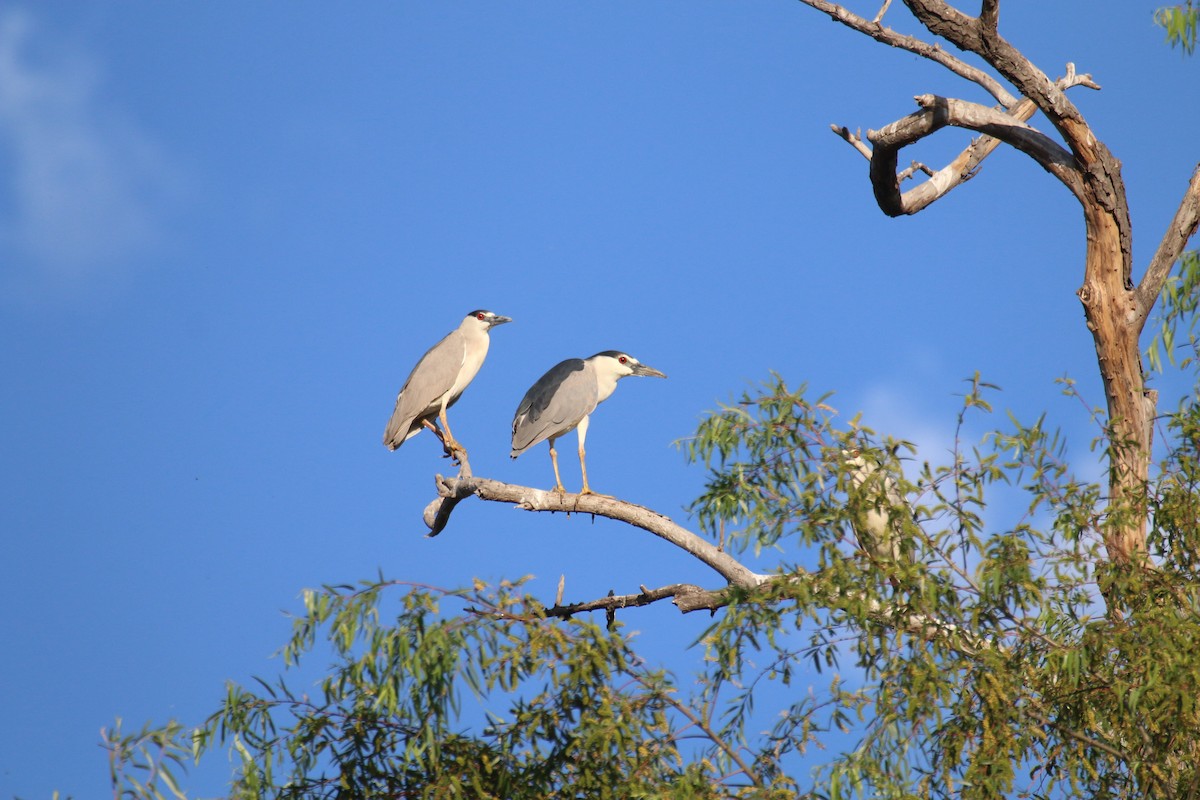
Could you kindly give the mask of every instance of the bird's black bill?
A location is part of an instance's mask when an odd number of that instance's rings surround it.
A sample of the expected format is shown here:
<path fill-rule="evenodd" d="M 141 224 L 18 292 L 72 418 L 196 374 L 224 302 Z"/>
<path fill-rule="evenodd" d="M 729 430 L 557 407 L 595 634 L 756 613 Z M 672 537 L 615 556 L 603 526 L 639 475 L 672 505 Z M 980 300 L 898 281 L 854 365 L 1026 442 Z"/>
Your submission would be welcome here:
<path fill-rule="evenodd" d="M 644 364 L 639 364 L 634 367 L 633 366 L 632 375 L 639 376 L 657 377 L 664 378 L 668 377 L 664 373 L 654 368 Z"/>

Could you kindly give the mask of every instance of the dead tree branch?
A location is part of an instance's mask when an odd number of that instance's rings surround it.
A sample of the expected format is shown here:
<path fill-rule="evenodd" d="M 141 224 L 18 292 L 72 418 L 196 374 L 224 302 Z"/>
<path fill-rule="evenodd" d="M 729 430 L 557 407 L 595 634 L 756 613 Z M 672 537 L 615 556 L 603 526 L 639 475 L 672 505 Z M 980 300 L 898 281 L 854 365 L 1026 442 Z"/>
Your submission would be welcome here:
<path fill-rule="evenodd" d="M 709 590 L 692 584 L 673 584 L 650 590 L 643 588 L 638 594 L 610 595 L 592 601 L 562 604 L 560 599 L 553 607 L 545 609 L 548 617 L 567 618 L 582 612 L 602 610 L 607 611 L 644 606 L 670 598 L 673 603 L 683 614 L 699 610 L 715 611 L 731 602 L 728 589 Z"/>
<path fill-rule="evenodd" d="M 943 38 L 962 50 L 979 55 L 1007 81 L 1018 89 L 1020 95 L 1033 100 L 1069 143 L 1069 148 L 1078 155 L 1074 145 L 1083 143 L 1082 133 L 1089 130 L 1080 112 L 1065 95 L 1065 87 L 1052 80 L 998 32 L 998 0 L 984 2 L 980 18 L 971 17 L 941 0 L 905 0 L 905 4 L 921 24 L 933 34 Z"/>
<path fill-rule="evenodd" d="M 1200 165 L 1197 165 L 1175 215 L 1168 227 L 1137 289 L 1137 309 L 1139 320 L 1139 330 L 1143 327 L 1175 262 L 1179 259 L 1187 242 L 1195 233 L 1200 223 Z"/>
<path fill-rule="evenodd" d="M 966 101 L 926 94 L 914 98 L 921 110 L 875 131 L 868 131 L 867 137 L 873 145 L 870 173 L 873 190 L 879 207 L 890 216 L 915 214 L 972 176 L 979 164 L 1001 141 L 1027 153 L 1078 196 L 1082 189 L 1082 181 L 1072 156 L 1051 138 L 1024 123 L 1020 117 L 1033 115 L 1034 105 L 1023 100 L 1011 114 Z M 905 193 L 900 192 L 900 180 L 897 174 L 899 151 L 947 126 L 959 127 L 985 134 L 986 138 L 976 140 L 948 165 L 924 182 Z"/>
<path fill-rule="evenodd" d="M 1023 96 L 1033 101 L 1063 138 L 1068 149 L 1083 168 L 1081 172 L 1087 189 L 1081 200 L 1086 212 L 1092 203 L 1104 211 L 1105 224 L 1115 224 L 1121 246 L 1125 283 L 1131 286 L 1131 224 L 1119 162 L 1095 135 L 1079 110 L 1066 95 L 1066 87 L 1050 78 L 984 20 L 964 14 L 942 0 L 904 0 L 910 11 L 934 35 L 943 37 L 962 50 L 979 55 Z"/>
<path fill-rule="evenodd" d="M 889 46 L 908 51 L 937 63 L 959 76 L 980 86 L 992 96 L 1003 108 L 1011 108 L 1018 101 L 1001 83 L 985 72 L 966 63 L 947 52 L 937 45 L 929 43 L 882 26 L 880 22 L 890 0 L 884 6 L 872 21 L 851 12 L 841 5 L 824 0 L 799 0 L 803 3 L 827 15 L 835 21 Z"/>
<path fill-rule="evenodd" d="M 871 158 L 871 150 L 862 140 L 861 135 L 861 131 L 851 132 L 848 127 L 831 124 L 831 130 L 853 147 L 869 161 Z"/>
<path fill-rule="evenodd" d="M 497 481 L 465 475 L 449 478 L 437 475 L 435 484 L 439 496 L 425 508 L 424 519 L 432 537 L 444 530 L 455 504 L 472 495 L 488 501 L 510 503 L 523 510 L 538 512 L 591 514 L 623 522 L 652 533 L 690 554 L 714 570 L 731 585 L 747 588 L 756 586 L 767 580 L 768 576 L 757 574 L 743 565 L 732 556 L 696 534 L 683 528 L 667 517 L 644 507 L 604 495 L 563 493 L 504 483 Z"/>
<path fill-rule="evenodd" d="M 982 163 L 1004 140 L 998 137 L 984 134 L 981 138 L 974 140 L 947 165 L 936 172 L 923 167 L 922 171 L 931 178 L 905 193 L 899 193 L 899 183 L 913 175 L 911 168 L 897 175 L 895 190 L 884 189 L 888 205 L 881 204 L 880 209 L 891 216 L 910 215 L 918 212 L 974 176 Z M 997 108 L 990 111 L 1000 114 L 1026 130 L 1035 130 L 1024 125 L 1037 110 L 1036 104 L 1028 99 L 1023 99 L 1005 113 Z M 1080 85 L 1095 89 L 1100 89 L 1088 74 L 1077 74 L 1074 63 L 1067 63 L 1066 75 L 1056 83 L 1060 88 L 1065 89 Z M 852 133 L 844 126 L 831 125 L 831 129 L 867 159 L 872 161 L 874 151 L 863 142 L 860 134 Z M 887 170 L 883 164 L 877 167 L 880 180 L 887 181 Z M 936 128 L 901 146 L 906 146 L 935 132 Z M 874 184 L 874 170 L 872 180 L 878 197 L 880 188 Z M 971 105 L 963 101 L 955 100 L 950 102 Z M 899 125 L 903 120 L 892 125 Z"/>
<path fill-rule="evenodd" d="M 655 589 L 642 586 L 637 594 L 616 595 L 612 592 L 603 597 L 588 601 L 563 604 L 560 599 L 545 611 L 546 616 L 565 619 L 584 612 L 605 611 L 610 622 L 618 609 L 641 607 L 668 599 L 683 613 L 705 610 L 714 612 L 734 602 L 741 590 L 732 586 L 721 589 L 707 589 L 691 584 L 672 584 Z M 903 632 L 926 641 L 942 640 L 969 656 L 1000 646 L 995 641 L 978 635 L 956 624 L 904 608 L 900 605 L 868 600 L 868 616 L 872 621 Z M 819 589 L 809 573 L 763 576 L 764 580 L 751 591 L 760 601 L 777 602 L 781 591 L 785 597 L 790 587 L 805 584 L 805 593 L 814 592 L 820 602 L 831 608 L 841 608 L 864 599 L 856 592 L 837 588 L 831 592 Z"/>

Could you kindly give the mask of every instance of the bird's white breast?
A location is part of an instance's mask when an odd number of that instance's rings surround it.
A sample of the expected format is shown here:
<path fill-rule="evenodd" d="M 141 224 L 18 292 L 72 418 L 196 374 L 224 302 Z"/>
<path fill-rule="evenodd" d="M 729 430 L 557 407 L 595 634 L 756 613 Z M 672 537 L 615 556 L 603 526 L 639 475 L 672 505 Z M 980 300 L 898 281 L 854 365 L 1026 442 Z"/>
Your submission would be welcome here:
<path fill-rule="evenodd" d="M 462 366 L 450 392 L 450 399 L 457 399 L 478 373 L 486 357 L 490 343 L 490 338 L 486 332 L 476 331 L 466 331 L 465 336 L 464 356 Z"/>
<path fill-rule="evenodd" d="M 608 370 L 600 369 L 595 369 L 597 384 L 597 404 L 607 399 L 615 390 L 618 380 L 622 375 Z"/>

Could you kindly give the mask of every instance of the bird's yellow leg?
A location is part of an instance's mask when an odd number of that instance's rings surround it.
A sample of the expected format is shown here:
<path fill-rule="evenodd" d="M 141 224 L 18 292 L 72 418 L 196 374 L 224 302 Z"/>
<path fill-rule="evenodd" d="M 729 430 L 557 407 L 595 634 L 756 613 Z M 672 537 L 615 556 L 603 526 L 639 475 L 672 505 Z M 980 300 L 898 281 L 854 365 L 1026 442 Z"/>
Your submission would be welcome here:
<path fill-rule="evenodd" d="M 444 449 L 446 446 L 446 439 L 441 429 L 433 422 L 428 419 L 422 419 L 421 423 L 434 434 L 443 445 Z"/>
<path fill-rule="evenodd" d="M 455 440 L 449 427 L 447 418 L 445 405 L 443 405 L 439 412 L 439 417 L 444 433 L 442 440 L 444 448 L 449 456 L 454 459 L 454 451 L 458 451 L 464 459 L 468 456 L 464 447 Z"/>
<path fill-rule="evenodd" d="M 550 454 L 556 482 L 556 491 L 561 495 L 565 495 L 565 488 L 561 481 L 557 459 L 557 453 L 552 441 L 550 444 Z"/>
<path fill-rule="evenodd" d="M 451 439 L 449 442 L 446 436 L 441 429 L 435 422 L 428 419 L 422 419 L 421 423 L 435 435 L 443 446 L 445 457 L 452 457 L 454 453 L 449 444 L 454 444 Z"/>
<path fill-rule="evenodd" d="M 586 466 L 585 440 L 589 424 L 589 418 L 585 415 L 578 425 L 576 429 L 578 440 L 578 452 L 581 469 L 583 486 L 581 492 L 582 495 L 596 494 L 590 489 Z"/>
<path fill-rule="evenodd" d="M 579 456 L 583 482 L 583 487 L 580 493 L 584 495 L 595 494 L 589 487 L 585 457 L 585 450 L 581 443 L 579 450 Z"/>

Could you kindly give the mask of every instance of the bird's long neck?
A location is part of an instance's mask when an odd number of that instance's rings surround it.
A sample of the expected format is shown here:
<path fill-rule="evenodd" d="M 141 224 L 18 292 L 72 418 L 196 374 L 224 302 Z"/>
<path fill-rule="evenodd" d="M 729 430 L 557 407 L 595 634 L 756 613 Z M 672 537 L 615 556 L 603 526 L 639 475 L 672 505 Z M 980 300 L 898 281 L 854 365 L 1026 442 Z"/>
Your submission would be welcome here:
<path fill-rule="evenodd" d="M 476 375 L 480 369 L 487 354 L 490 344 L 490 338 L 486 330 L 481 330 L 476 326 L 466 326 L 463 330 L 465 345 L 463 364 L 451 393 L 453 397 L 457 398 Z"/>
<path fill-rule="evenodd" d="M 849 462 L 851 468 L 849 472 L 849 477 L 852 485 L 856 488 L 860 488 L 868 479 L 872 475 L 876 472 L 876 468 L 861 458 L 857 458 Z"/>
<path fill-rule="evenodd" d="M 621 376 L 616 374 L 601 371 L 597 369 L 597 403 L 602 402 L 610 396 L 614 392 L 618 381 Z"/>

